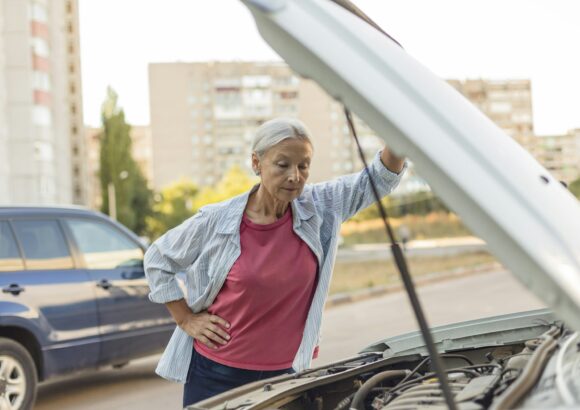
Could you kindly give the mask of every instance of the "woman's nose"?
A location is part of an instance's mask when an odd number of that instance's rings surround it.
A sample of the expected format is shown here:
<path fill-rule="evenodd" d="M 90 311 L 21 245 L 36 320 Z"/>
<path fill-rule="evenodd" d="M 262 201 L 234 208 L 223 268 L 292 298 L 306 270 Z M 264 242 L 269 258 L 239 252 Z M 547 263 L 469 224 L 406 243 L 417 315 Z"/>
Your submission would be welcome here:
<path fill-rule="evenodd" d="M 295 167 L 291 169 L 289 175 L 289 181 L 293 182 L 297 182 L 298 181 L 300 177 L 300 173 L 298 167 Z"/>

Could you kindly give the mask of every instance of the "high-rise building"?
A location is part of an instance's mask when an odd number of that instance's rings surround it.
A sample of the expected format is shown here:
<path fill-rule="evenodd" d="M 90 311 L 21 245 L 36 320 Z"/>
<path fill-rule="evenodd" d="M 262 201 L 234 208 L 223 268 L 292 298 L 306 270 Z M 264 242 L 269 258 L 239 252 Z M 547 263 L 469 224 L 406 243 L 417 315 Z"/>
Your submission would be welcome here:
<path fill-rule="evenodd" d="M 28 1 L 0 0 L 0 203 L 72 203 L 85 204 L 87 200 L 87 175 L 84 163 L 85 154 L 83 136 L 77 0 L 32 0 Z"/>
<path fill-rule="evenodd" d="M 580 129 L 576 129 L 562 135 L 556 135 L 542 136 L 529 138 L 521 142 L 524 147 L 557 179 L 564 182 L 569 183 L 580 177 Z"/>
<path fill-rule="evenodd" d="M 448 80 L 449 83 L 469 100 L 497 125 L 509 135 L 519 141 L 534 136 L 531 91 L 531 81 L 526 79 L 506 80 L 469 79 L 464 81 L 454 80 Z"/>
<path fill-rule="evenodd" d="M 250 171 L 250 145 L 255 129 L 263 122 L 273 117 L 284 116 L 296 117 L 305 122 L 312 132 L 315 154 L 310 181 L 315 182 L 325 180 L 360 169 L 362 165 L 346 122 L 342 105 L 334 100 L 312 81 L 299 78 L 285 63 L 225 62 L 177 63 L 151 64 L 149 68 L 151 127 L 153 142 L 153 186 L 158 189 L 182 177 L 189 178 L 200 185 L 212 185 L 235 163 Z M 449 80 L 450 84 L 461 92 L 507 133 L 518 140 L 529 138 L 533 135 L 533 125 L 530 80 L 469 80 L 463 81 Z M 355 117 L 355 124 L 363 150 L 369 160 L 384 144 L 363 121 Z M 420 177 L 411 172 L 402 185 L 410 190 L 423 190 L 427 187 Z"/>
<path fill-rule="evenodd" d="M 531 82 L 527 80 L 480 80 L 463 81 L 449 80 L 448 82 L 463 94 L 485 114 L 526 149 L 539 162 L 558 179 L 568 183 L 580 176 L 580 130 L 572 130 L 563 135 L 539 136 L 534 135 L 531 96 Z"/>
<path fill-rule="evenodd" d="M 85 127 L 85 144 L 87 148 L 87 155 L 86 160 L 89 177 L 89 183 L 91 196 L 89 197 L 88 206 L 97 210 L 101 208 L 102 202 L 102 196 L 100 179 L 99 175 L 100 167 L 100 138 L 101 128 Z M 152 163 L 152 142 L 150 128 L 149 126 L 131 126 L 130 132 L 131 144 L 131 154 L 150 186 L 152 183 L 153 178 Z"/>
<path fill-rule="evenodd" d="M 176 180 L 185 177 L 200 185 L 210 185 L 218 181 L 231 166 L 236 164 L 250 172 L 251 141 L 256 128 L 265 121 L 279 116 L 296 117 L 307 123 L 313 137 L 315 159 L 311 171 L 311 181 L 316 182 L 354 171 L 354 151 L 341 105 L 337 103 L 312 81 L 301 79 L 282 63 L 224 62 L 206 63 L 180 63 L 150 64 L 149 69 L 151 128 L 153 143 L 153 179 L 155 188 L 159 189 Z"/>

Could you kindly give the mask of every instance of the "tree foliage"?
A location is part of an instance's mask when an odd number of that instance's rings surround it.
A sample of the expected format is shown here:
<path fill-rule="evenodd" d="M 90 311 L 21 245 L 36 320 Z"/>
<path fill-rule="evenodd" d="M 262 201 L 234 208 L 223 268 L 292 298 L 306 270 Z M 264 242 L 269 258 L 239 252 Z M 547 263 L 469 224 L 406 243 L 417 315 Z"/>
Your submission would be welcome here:
<path fill-rule="evenodd" d="M 101 118 L 102 122 L 102 130 L 100 136 L 100 171 L 99 175 L 103 200 L 101 211 L 111 216 L 109 192 L 109 184 L 114 186 L 117 220 L 138 234 L 143 234 L 146 227 L 146 217 L 151 214 L 152 200 L 152 191 L 148 189 L 146 180 L 134 159 L 131 152 L 130 126 L 126 123 L 123 110 L 117 106 L 118 96 L 113 89 L 108 88 L 106 98 L 102 106 Z"/>
<path fill-rule="evenodd" d="M 155 203 L 153 207 L 153 214 L 147 218 L 147 234 L 151 239 L 155 239 L 170 229 L 178 225 L 190 217 L 194 215 L 195 211 L 193 207 L 194 200 L 199 191 L 196 185 L 192 182 L 186 179 L 182 179 L 168 186 L 155 196 Z"/>
<path fill-rule="evenodd" d="M 416 192 L 418 193 L 408 194 L 400 196 L 389 196 L 382 199 L 381 201 L 389 217 L 398 218 L 407 215 L 426 215 L 432 212 L 450 212 L 445 205 L 438 197 L 434 196 L 432 192 Z M 380 218 L 380 213 L 375 203 L 367 208 L 359 212 L 350 219 L 354 221 L 362 221 Z"/>
<path fill-rule="evenodd" d="M 164 188 L 156 197 L 153 213 L 147 220 L 147 234 L 153 240 L 192 216 L 203 206 L 225 200 L 248 191 L 257 181 L 238 166 L 233 166 L 215 186 L 206 187 L 201 190 L 190 180 L 183 179 Z"/>
<path fill-rule="evenodd" d="M 249 175 L 238 166 L 234 165 L 224 176 L 215 187 L 207 187 L 200 191 L 200 192 L 195 199 L 194 204 L 195 209 L 198 209 L 205 205 L 222 201 L 243 193 L 247 191 L 257 182 L 256 178 Z"/>
<path fill-rule="evenodd" d="M 568 188 L 573 195 L 577 198 L 580 199 L 580 178 L 579 178 L 569 184 Z"/>

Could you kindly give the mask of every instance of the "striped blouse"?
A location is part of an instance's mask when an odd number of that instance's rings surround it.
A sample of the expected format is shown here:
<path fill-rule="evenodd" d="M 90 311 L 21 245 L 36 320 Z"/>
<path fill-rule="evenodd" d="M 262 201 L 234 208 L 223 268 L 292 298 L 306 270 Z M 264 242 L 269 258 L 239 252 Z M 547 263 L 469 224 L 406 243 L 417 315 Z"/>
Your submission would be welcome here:
<path fill-rule="evenodd" d="M 185 298 L 194 313 L 208 309 L 216 297 L 234 263 L 240 255 L 240 224 L 251 190 L 241 195 L 225 201 L 203 207 L 198 213 L 162 236 L 151 245 L 145 254 L 145 270 L 151 290 L 149 297 L 152 302 L 165 303 Z M 367 172 L 363 171 L 340 177 L 328 182 L 306 185 L 301 195 L 291 202 L 294 232 L 306 243 L 316 256 L 319 268 L 319 279 L 308 314 L 301 342 L 293 362 L 294 370 L 301 371 L 310 367 L 314 350 L 319 342 L 323 308 L 328 292 L 335 260 L 341 223 L 374 202 Z M 155 371 L 160 375 L 169 380 L 185 383 L 192 354 L 193 338 L 177 326 Z M 385 196 L 397 186 L 404 171 L 398 174 L 389 171 L 381 162 L 379 151 L 369 167 L 369 172 L 373 177 L 380 195 Z M 185 285 L 188 295 L 184 295 L 174 274 L 178 272 L 185 272 Z"/>

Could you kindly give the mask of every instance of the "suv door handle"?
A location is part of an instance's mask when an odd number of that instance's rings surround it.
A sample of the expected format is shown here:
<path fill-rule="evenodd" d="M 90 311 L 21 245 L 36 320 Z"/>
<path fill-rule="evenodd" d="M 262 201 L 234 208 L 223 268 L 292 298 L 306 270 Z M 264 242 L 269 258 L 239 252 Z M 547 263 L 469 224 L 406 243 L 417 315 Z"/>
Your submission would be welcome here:
<path fill-rule="evenodd" d="M 97 286 L 102 288 L 103 289 L 107 290 L 113 286 L 107 279 L 101 279 L 97 284 Z"/>
<path fill-rule="evenodd" d="M 10 293 L 16 296 L 18 295 L 26 289 L 22 287 L 21 287 L 17 284 L 12 284 L 2 289 L 3 293 Z"/>
<path fill-rule="evenodd" d="M 125 279 L 129 280 L 143 278 L 145 277 L 145 272 L 141 269 L 138 270 L 128 271 L 121 272 L 121 276 L 124 280 Z"/>

